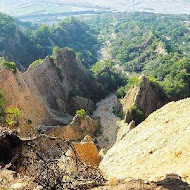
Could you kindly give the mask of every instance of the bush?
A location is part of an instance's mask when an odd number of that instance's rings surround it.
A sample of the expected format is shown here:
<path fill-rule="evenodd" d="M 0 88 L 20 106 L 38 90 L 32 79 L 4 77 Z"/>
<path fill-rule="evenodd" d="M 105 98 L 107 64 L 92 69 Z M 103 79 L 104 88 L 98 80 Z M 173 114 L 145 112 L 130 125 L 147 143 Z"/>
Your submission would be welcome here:
<path fill-rule="evenodd" d="M 136 106 L 135 105 L 131 107 L 131 114 L 133 117 L 137 126 L 139 124 L 145 119 L 145 116 L 142 110 Z"/>
<path fill-rule="evenodd" d="M 14 73 L 16 73 L 16 64 L 13 62 L 6 61 L 4 58 L 0 58 L 0 69 L 2 67 L 3 68 L 4 67 L 8 69 Z"/>
<path fill-rule="evenodd" d="M 19 121 L 21 117 L 21 111 L 17 108 L 13 107 L 9 107 L 8 109 L 7 107 L 6 114 L 6 123 L 10 126 L 17 126 L 19 125 Z"/>
<path fill-rule="evenodd" d="M 29 67 L 34 67 L 38 65 L 43 63 L 43 59 L 39 59 L 37 60 L 32 63 L 31 63 Z"/>
<path fill-rule="evenodd" d="M 121 87 L 117 89 L 116 94 L 117 98 L 120 98 L 118 99 L 123 98 L 124 98 L 126 94 L 126 87 L 125 86 L 121 86 Z"/>
<path fill-rule="evenodd" d="M 83 109 L 79 109 L 81 110 L 77 110 L 76 115 L 80 117 L 82 119 L 84 119 L 86 116 L 86 111 Z"/>

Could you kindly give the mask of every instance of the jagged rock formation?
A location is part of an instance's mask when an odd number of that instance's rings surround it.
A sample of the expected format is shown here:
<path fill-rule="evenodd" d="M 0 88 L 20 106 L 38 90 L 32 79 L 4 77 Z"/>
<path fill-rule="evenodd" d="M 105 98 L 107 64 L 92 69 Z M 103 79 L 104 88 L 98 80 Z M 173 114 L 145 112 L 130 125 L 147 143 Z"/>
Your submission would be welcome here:
<path fill-rule="evenodd" d="M 21 110 L 25 119 L 29 119 L 35 124 L 55 125 L 58 124 L 66 124 L 70 123 L 72 117 L 69 115 L 74 115 L 77 109 L 85 108 L 87 112 L 92 112 L 94 108 L 94 101 L 104 95 L 103 87 L 98 83 L 90 72 L 86 70 L 77 58 L 74 52 L 66 48 L 63 48 L 58 52 L 55 61 L 49 57 L 46 57 L 42 64 L 30 68 L 24 73 L 17 71 L 15 74 L 10 71 L 5 69 L 0 71 L 0 88 L 2 88 L 6 99 L 7 99 L 8 105 L 6 106 L 16 106 Z"/>
<path fill-rule="evenodd" d="M 147 77 L 143 76 L 142 77 L 139 86 L 133 86 L 126 95 L 121 101 L 121 102 L 123 109 L 124 114 L 126 114 L 126 115 L 125 119 L 127 123 L 129 123 L 133 120 L 135 121 L 137 120 L 134 115 L 131 111 L 132 106 L 135 106 L 141 110 L 142 110 L 143 113 L 145 118 L 150 114 L 161 107 L 168 102 L 166 95 L 164 94 L 162 90 L 157 84 L 150 81 Z"/>
<path fill-rule="evenodd" d="M 71 140 L 79 140 L 83 139 L 86 135 L 90 135 L 93 136 L 101 127 L 100 121 L 98 120 L 92 119 L 88 116 L 87 116 L 83 119 L 76 115 L 73 119 L 73 120 L 69 125 L 61 127 L 60 126 L 54 127 L 45 133 L 49 135 L 49 136 L 60 137 L 64 139 Z"/>
<path fill-rule="evenodd" d="M 182 177 L 183 180 L 190 182 L 190 149 L 189 145 L 190 141 L 190 132 L 189 128 L 190 122 L 190 99 L 186 99 L 176 102 L 171 102 L 155 112 L 151 114 L 148 118 L 129 133 L 127 133 L 125 137 L 114 145 L 107 153 L 100 164 L 100 168 L 108 180 L 113 178 L 130 180 L 131 179 L 141 179 L 147 181 L 156 181 L 164 179 L 167 174 L 176 174 Z"/>

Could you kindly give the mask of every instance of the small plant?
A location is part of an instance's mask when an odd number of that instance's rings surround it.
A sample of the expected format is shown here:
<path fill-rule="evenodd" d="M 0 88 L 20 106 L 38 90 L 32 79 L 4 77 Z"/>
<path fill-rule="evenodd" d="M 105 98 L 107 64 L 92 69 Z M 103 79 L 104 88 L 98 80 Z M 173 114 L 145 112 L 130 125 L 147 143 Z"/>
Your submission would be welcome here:
<path fill-rule="evenodd" d="M 113 114 L 121 119 L 124 119 L 124 116 L 122 112 L 115 107 L 113 107 L 113 113 L 112 111 Z"/>
<path fill-rule="evenodd" d="M 116 92 L 117 99 L 118 97 L 120 99 L 125 97 L 126 93 L 126 87 L 124 86 L 122 86 L 118 88 Z"/>
<path fill-rule="evenodd" d="M 8 69 L 14 73 L 16 73 L 16 63 L 7 61 L 3 58 L 0 58 L 0 67 L 3 68 L 4 68 L 4 67 Z"/>
<path fill-rule="evenodd" d="M 79 109 L 81 110 L 77 110 L 76 115 L 80 117 L 82 119 L 84 119 L 86 116 L 86 111 L 83 109 Z"/>
<path fill-rule="evenodd" d="M 6 121 L 7 125 L 12 126 L 17 126 L 19 125 L 19 121 L 21 117 L 21 112 L 18 108 L 12 107 L 10 107 L 6 109 Z"/>
<path fill-rule="evenodd" d="M 31 63 L 29 67 L 34 67 L 43 63 L 43 59 L 39 59 L 37 60 L 32 63 Z"/>
<path fill-rule="evenodd" d="M 131 107 L 131 113 L 135 121 L 135 122 L 137 125 L 141 123 L 145 118 L 145 116 L 142 110 L 136 106 L 135 105 Z"/>

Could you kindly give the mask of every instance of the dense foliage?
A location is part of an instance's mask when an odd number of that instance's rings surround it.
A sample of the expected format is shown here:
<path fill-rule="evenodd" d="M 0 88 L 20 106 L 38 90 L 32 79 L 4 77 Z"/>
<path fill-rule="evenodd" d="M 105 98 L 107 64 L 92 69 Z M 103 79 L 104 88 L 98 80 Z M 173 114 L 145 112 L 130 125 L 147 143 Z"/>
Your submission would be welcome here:
<path fill-rule="evenodd" d="M 190 16 L 184 15 L 166 15 L 147 13 L 119 13 L 114 15 L 108 15 L 104 18 L 97 17 L 92 20 L 91 24 L 102 35 L 101 40 L 110 44 L 110 49 L 109 51 L 112 57 L 114 63 L 111 67 L 119 66 L 121 70 L 125 71 L 130 75 L 136 73 L 137 76 L 143 73 L 155 79 L 163 88 L 168 96 L 172 99 L 178 99 L 190 96 L 189 86 L 190 88 L 189 78 L 190 56 L 189 58 L 190 50 Z M 123 97 L 128 87 L 123 86 L 117 90 L 118 97 Z M 104 27 L 98 26 L 96 27 L 97 22 L 100 22 Z"/>
<path fill-rule="evenodd" d="M 45 25 L 41 25 L 36 28 L 36 26 L 32 28 L 32 25 L 25 25 L 20 22 L 16 21 L 12 18 L 6 15 L 0 13 L 0 56 L 6 58 L 10 61 L 15 61 L 21 69 L 23 65 L 25 67 L 30 66 L 28 65 L 37 59 L 45 58 L 44 57 L 51 54 L 54 46 L 63 47 L 68 47 L 72 48 L 77 52 L 78 56 L 82 61 L 85 66 L 88 67 L 93 64 L 97 61 L 97 51 L 99 47 L 99 43 L 92 29 L 88 25 L 81 21 L 74 18 L 75 17 L 68 18 L 62 21 L 57 24 L 50 26 Z"/>
<path fill-rule="evenodd" d="M 113 61 L 109 60 L 101 60 L 103 61 L 98 61 L 92 68 L 92 70 L 94 73 L 98 81 L 99 82 L 103 84 L 105 89 L 109 91 L 109 92 L 114 91 L 119 87 L 122 86 L 126 85 L 127 81 L 127 79 L 125 75 L 124 75 L 119 71 L 113 67 L 114 63 Z"/>

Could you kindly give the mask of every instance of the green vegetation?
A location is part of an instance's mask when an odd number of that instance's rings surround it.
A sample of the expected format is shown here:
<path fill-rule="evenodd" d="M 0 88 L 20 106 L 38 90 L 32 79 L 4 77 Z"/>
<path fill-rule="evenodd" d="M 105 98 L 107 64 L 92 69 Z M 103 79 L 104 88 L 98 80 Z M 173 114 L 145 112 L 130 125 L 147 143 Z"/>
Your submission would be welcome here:
<path fill-rule="evenodd" d="M 113 15 L 107 15 L 104 17 L 97 17 L 88 23 L 97 30 L 101 36 L 101 41 L 105 42 L 109 40 L 110 46 L 110 54 L 112 55 L 114 62 L 111 66 L 111 69 L 116 66 L 126 71 L 129 75 L 138 76 L 143 73 L 151 78 L 161 86 L 170 99 L 178 99 L 190 96 L 190 80 L 189 76 L 190 72 L 190 56 L 189 58 L 190 50 L 190 16 L 186 15 L 167 15 L 147 13 L 120 13 Z M 130 78 L 127 86 L 122 85 L 117 92 L 117 96 L 120 98 L 124 97 L 126 92 L 131 86 Z M 101 23 L 101 27 L 99 24 L 96 28 L 96 23 Z"/>
<path fill-rule="evenodd" d="M 13 72 L 14 73 L 16 73 L 16 64 L 13 62 L 6 61 L 5 59 L 0 57 L 0 68 L 6 68 Z"/>
<path fill-rule="evenodd" d="M 43 59 L 39 59 L 37 60 L 32 63 L 31 63 L 29 67 L 34 67 L 38 65 L 43 63 L 44 60 Z"/>
<path fill-rule="evenodd" d="M 17 126 L 19 125 L 19 121 L 21 118 L 21 112 L 18 108 L 12 107 L 10 107 L 6 109 L 6 124 L 10 126 Z"/>
<path fill-rule="evenodd" d="M 12 107 L 7 108 L 7 109 L 5 108 L 6 102 L 6 100 L 3 94 L 3 92 L 0 88 L 0 124 L 7 124 L 9 126 L 17 126 L 19 125 L 19 121 L 21 118 L 21 112 L 18 108 Z"/>
<path fill-rule="evenodd" d="M 126 85 L 127 81 L 127 80 L 126 76 L 117 70 L 113 68 L 114 62 L 113 62 L 110 60 L 102 60 L 104 61 L 99 61 L 92 67 L 92 71 L 94 72 L 96 79 L 97 77 L 98 82 L 102 83 L 104 86 L 109 92 L 114 91 L 119 87 L 122 86 Z"/>
<path fill-rule="evenodd" d="M 1 27 L 0 36 L 0 56 L 5 57 L 10 61 L 14 61 L 20 63 L 26 68 L 35 60 L 44 58 L 46 56 L 51 54 L 54 47 L 69 47 L 74 49 L 78 54 L 78 55 L 85 67 L 89 67 L 94 64 L 97 60 L 97 51 L 99 48 L 99 43 L 95 34 L 95 31 L 91 28 L 84 22 L 76 19 L 75 17 L 68 18 L 56 24 L 51 26 L 43 25 L 38 26 L 37 29 L 30 27 L 32 26 L 25 27 L 19 22 L 8 16 L 0 13 L 0 29 Z"/>
<path fill-rule="evenodd" d="M 124 119 L 124 114 L 120 111 L 122 110 L 117 109 L 119 108 L 113 107 L 113 114 L 121 119 Z"/>
<path fill-rule="evenodd" d="M 145 116 L 142 110 L 136 106 L 132 106 L 130 112 L 133 117 L 135 120 L 135 124 L 137 125 L 141 123 L 145 118 Z"/>
<path fill-rule="evenodd" d="M 134 86 L 139 86 L 141 82 L 142 81 L 138 78 L 140 77 L 134 76 L 128 78 L 127 85 L 123 86 L 121 86 L 121 87 L 117 89 L 116 94 L 118 98 L 124 98 L 124 97 L 129 89 L 133 87 Z"/>
<path fill-rule="evenodd" d="M 82 119 L 84 119 L 86 116 L 86 111 L 83 109 L 79 109 L 81 110 L 77 110 L 76 115 L 80 117 Z"/>

